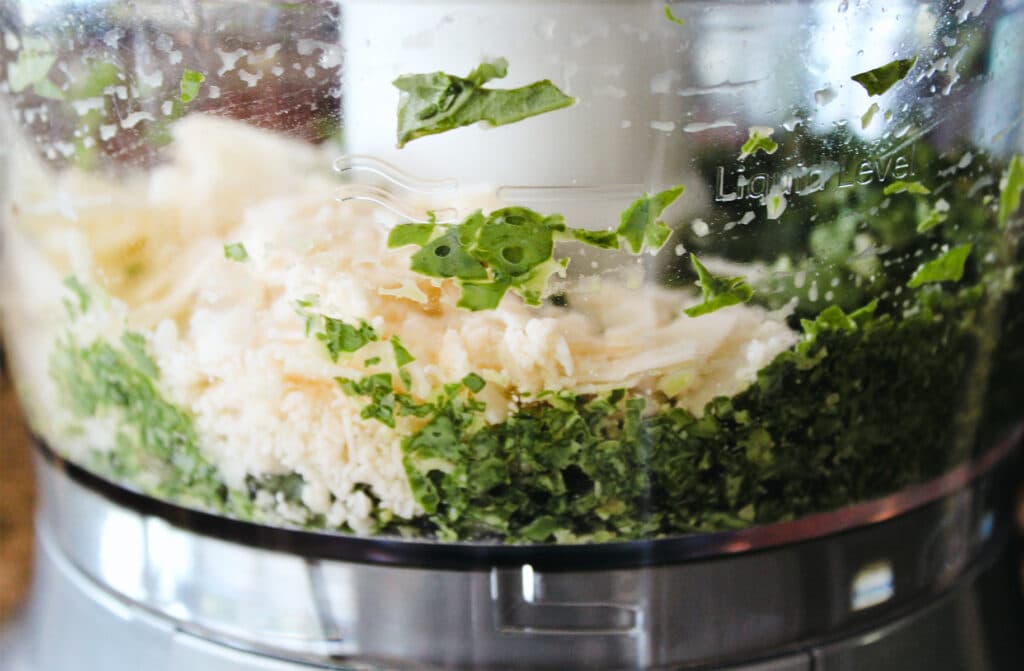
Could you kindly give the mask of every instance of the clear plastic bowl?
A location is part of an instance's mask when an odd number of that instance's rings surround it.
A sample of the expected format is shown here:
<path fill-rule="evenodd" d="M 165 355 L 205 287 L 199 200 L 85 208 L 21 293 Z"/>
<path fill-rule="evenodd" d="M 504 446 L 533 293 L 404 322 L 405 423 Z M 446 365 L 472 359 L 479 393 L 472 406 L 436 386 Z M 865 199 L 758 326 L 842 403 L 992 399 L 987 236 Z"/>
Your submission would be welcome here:
<path fill-rule="evenodd" d="M 197 2 L 0 2 L 3 323 L 11 364 L 31 428 L 52 450 L 104 477 L 153 497 L 245 520 L 348 534 L 517 543 L 580 543 L 667 537 L 783 522 L 885 496 L 940 476 L 992 446 L 1021 418 L 1021 190 L 1024 185 L 1024 13 L 1011 3 L 417 1 Z"/>

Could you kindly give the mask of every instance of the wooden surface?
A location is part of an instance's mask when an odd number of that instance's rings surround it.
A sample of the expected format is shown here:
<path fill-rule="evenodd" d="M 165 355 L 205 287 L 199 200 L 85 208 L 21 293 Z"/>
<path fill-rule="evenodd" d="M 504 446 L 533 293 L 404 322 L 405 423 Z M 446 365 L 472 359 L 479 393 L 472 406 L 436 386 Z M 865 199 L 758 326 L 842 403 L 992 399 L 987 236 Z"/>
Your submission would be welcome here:
<path fill-rule="evenodd" d="M 0 367 L 0 625 L 14 616 L 23 600 L 30 582 L 32 550 L 32 518 L 35 490 L 27 437 L 12 387 Z"/>

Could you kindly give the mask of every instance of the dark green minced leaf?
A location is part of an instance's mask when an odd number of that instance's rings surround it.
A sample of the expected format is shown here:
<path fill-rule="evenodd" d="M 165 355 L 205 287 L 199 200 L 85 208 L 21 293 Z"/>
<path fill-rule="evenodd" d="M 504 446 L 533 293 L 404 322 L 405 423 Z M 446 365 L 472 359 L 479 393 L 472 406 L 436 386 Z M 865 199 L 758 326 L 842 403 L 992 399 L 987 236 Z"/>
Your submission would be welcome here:
<path fill-rule="evenodd" d="M 753 290 L 742 277 L 718 278 L 711 274 L 692 252 L 690 256 L 691 263 L 698 276 L 698 283 L 702 292 L 703 302 L 684 311 L 689 317 L 695 317 L 710 313 L 725 307 L 749 301 L 753 295 Z"/>
<path fill-rule="evenodd" d="M 359 326 L 353 326 L 339 319 L 323 316 L 324 330 L 316 334 L 317 339 L 324 343 L 332 361 L 337 362 L 341 353 L 349 353 L 357 351 L 371 341 L 376 341 L 380 338 L 375 331 L 365 320 L 360 320 Z"/>
<path fill-rule="evenodd" d="M 850 78 L 862 86 L 870 96 L 877 96 L 884 93 L 907 75 L 916 63 L 917 56 L 907 59 L 895 60 L 877 68 L 854 75 Z"/>
<path fill-rule="evenodd" d="M 182 103 L 188 103 L 197 97 L 202 84 L 205 80 L 205 75 L 199 72 L 188 69 L 185 69 L 182 75 L 180 83 L 180 99 Z"/>
<path fill-rule="evenodd" d="M 488 81 L 505 77 L 508 64 L 504 58 L 480 64 L 466 79 L 442 72 L 404 75 L 392 82 L 399 92 L 397 140 L 399 148 L 414 139 L 485 121 L 493 126 L 505 125 L 571 105 L 575 101 L 548 80 L 543 80 L 515 89 L 491 89 L 482 87 Z"/>
<path fill-rule="evenodd" d="M 485 387 L 486 383 L 484 379 L 475 373 L 469 373 L 463 378 L 462 383 L 464 386 L 474 393 L 478 393 Z"/>
<path fill-rule="evenodd" d="M 930 189 L 918 182 L 909 182 L 898 180 L 885 186 L 883 190 L 883 195 L 891 195 L 905 192 L 915 194 L 921 194 L 925 195 L 931 193 Z"/>
<path fill-rule="evenodd" d="M 741 148 L 741 153 L 738 160 L 743 160 L 759 151 L 762 151 L 767 154 L 772 154 L 776 152 L 778 148 L 778 144 L 772 139 L 773 129 L 769 127 L 759 126 L 754 126 L 749 129 L 748 134 L 748 138 Z"/>
<path fill-rule="evenodd" d="M 1004 229 L 1007 225 L 1010 218 L 1020 206 L 1022 193 L 1024 189 L 1024 160 L 1021 155 L 1014 155 L 1011 160 L 1005 173 L 1000 183 L 1000 195 L 998 215 L 999 225 Z"/>
<path fill-rule="evenodd" d="M 682 19 L 677 17 L 673 12 L 670 5 L 666 4 L 664 7 L 664 14 L 666 18 L 671 22 L 681 26 L 685 25 L 685 21 Z"/>
<path fill-rule="evenodd" d="M 400 368 L 416 360 L 415 359 L 404 346 L 398 335 L 393 335 L 390 339 L 395 359 L 396 366 Z"/>
<path fill-rule="evenodd" d="M 227 259 L 238 262 L 248 261 L 249 257 L 246 249 L 242 243 L 224 244 L 224 257 Z"/>
<path fill-rule="evenodd" d="M 437 225 L 430 223 L 425 224 L 419 223 L 408 223 L 395 226 L 389 233 L 388 240 L 388 248 L 394 248 L 409 245 L 423 246 L 428 242 Z"/>
<path fill-rule="evenodd" d="M 906 284 L 911 288 L 916 288 L 928 283 L 947 282 L 956 282 L 962 278 L 966 261 L 972 250 L 972 244 L 964 244 L 952 248 L 946 251 L 938 257 L 920 266 Z"/>
<path fill-rule="evenodd" d="M 382 357 L 376 356 L 368 358 L 364 362 L 364 367 L 369 367 L 380 364 Z"/>
<path fill-rule="evenodd" d="M 78 303 L 77 309 L 82 315 L 88 311 L 91 301 L 90 294 L 75 276 L 69 276 L 63 280 L 63 285 L 74 293 Z"/>
<path fill-rule="evenodd" d="M 645 244 L 650 251 L 657 251 L 662 247 L 671 233 L 671 229 L 660 219 L 662 212 L 684 192 L 684 186 L 678 185 L 651 196 L 645 195 L 635 201 L 621 214 L 619 228 L 615 231 L 626 243 L 627 247 L 635 254 L 639 254 Z"/>
<path fill-rule="evenodd" d="M 809 328 L 815 337 L 778 356 L 743 393 L 709 402 L 699 417 L 675 406 L 650 407 L 646 399 L 621 391 L 595 396 L 546 392 L 524 401 L 503 422 L 483 422 L 484 405 L 472 406 L 468 391 L 450 391 L 427 412 L 424 428 L 402 440 L 403 463 L 415 498 L 425 511 L 428 528 L 446 541 L 495 538 L 509 542 L 594 541 L 740 528 L 753 524 L 781 521 L 883 495 L 943 471 L 959 448 L 946 420 L 960 412 L 961 393 L 945 384 L 930 394 L 910 394 L 911 389 L 927 388 L 930 380 L 963 380 L 971 364 L 969 325 L 975 322 L 976 300 L 967 295 L 953 297 L 919 295 L 924 301 L 919 310 L 899 320 L 878 312 L 877 302 L 850 313 L 827 310 Z"/>

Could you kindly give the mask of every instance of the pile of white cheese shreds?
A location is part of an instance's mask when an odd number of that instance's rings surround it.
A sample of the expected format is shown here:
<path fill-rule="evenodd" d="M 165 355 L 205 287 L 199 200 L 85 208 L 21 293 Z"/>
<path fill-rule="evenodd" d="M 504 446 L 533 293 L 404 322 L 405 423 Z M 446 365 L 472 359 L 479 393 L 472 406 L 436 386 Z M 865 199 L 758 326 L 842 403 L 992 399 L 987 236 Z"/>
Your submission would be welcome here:
<path fill-rule="evenodd" d="M 338 200 L 338 183 L 326 152 L 237 122 L 192 115 L 177 124 L 172 163 L 120 182 L 70 169 L 56 176 L 26 158 L 12 174 L 12 208 L 5 216 L 3 297 L 16 370 L 34 427 L 72 458 L 112 446 L 115 418 L 78 421 L 61 408 L 47 368 L 56 339 L 70 328 L 63 279 L 72 274 L 94 294 L 89 310 L 74 323 L 74 339 L 83 345 L 102 337 L 116 343 L 126 328 L 144 334 L 161 373 L 158 384 L 166 398 L 193 414 L 202 452 L 221 472 L 228 486 L 243 487 L 246 476 L 298 472 L 304 479 L 303 503 L 333 526 L 346 523 L 358 531 L 369 529 L 373 503 L 357 484 L 368 485 L 381 504 L 403 518 L 419 514 L 402 466 L 400 440 L 424 420 L 399 417 L 396 429 L 359 417 L 366 400 L 344 395 L 335 377 L 361 378 L 371 372 L 396 372 L 388 338 L 397 333 L 415 361 L 407 365 L 415 398 L 426 398 L 437 388 L 475 372 L 488 382 L 479 397 L 488 403 L 487 421 L 503 420 L 516 393 L 566 389 L 583 393 L 622 388 L 666 393 L 695 414 L 714 396 L 735 394 L 751 384 L 760 368 L 794 343 L 797 335 L 757 306 L 737 305 L 692 319 L 681 312 L 696 301 L 695 293 L 645 285 L 634 289 L 612 277 L 567 286 L 569 307 L 531 308 L 509 294 L 495 311 L 470 312 L 455 307 L 459 289 L 410 271 L 411 248 L 387 249 L 388 228 L 402 220 L 372 203 Z M 316 297 L 311 311 L 354 324 L 365 318 L 381 338 L 333 364 L 322 342 L 307 334 L 296 302 Z M 224 245 L 242 242 L 250 259 L 239 263 L 225 258 Z M 482 201 L 458 207 L 492 209 L 502 204 Z M 270 501 L 287 520 L 287 502 Z M 368 371 L 363 361 L 379 356 L 382 362 Z"/>

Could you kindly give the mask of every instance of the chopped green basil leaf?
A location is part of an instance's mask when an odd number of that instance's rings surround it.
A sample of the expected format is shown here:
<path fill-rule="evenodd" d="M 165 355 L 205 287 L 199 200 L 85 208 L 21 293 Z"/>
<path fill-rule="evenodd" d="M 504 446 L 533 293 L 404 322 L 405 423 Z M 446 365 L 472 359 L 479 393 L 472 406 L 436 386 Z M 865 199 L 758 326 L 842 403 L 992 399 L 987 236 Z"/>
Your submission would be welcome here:
<path fill-rule="evenodd" d="M 379 364 L 381 361 L 381 357 L 377 356 L 375 357 L 371 357 L 365 360 L 364 361 L 364 367 L 370 367 Z"/>
<path fill-rule="evenodd" d="M 929 210 L 926 216 L 919 221 L 916 229 L 919 233 L 928 231 L 947 220 L 947 212 L 934 208 Z"/>
<path fill-rule="evenodd" d="M 570 232 L 571 236 L 575 239 L 591 246 L 600 248 L 615 249 L 619 247 L 619 240 L 617 231 L 595 231 L 573 228 Z"/>
<path fill-rule="evenodd" d="M 874 101 L 861 117 L 861 125 L 862 129 L 866 129 L 869 126 L 875 115 L 880 109 L 878 103 Z"/>
<path fill-rule="evenodd" d="M 972 244 L 965 244 L 951 248 L 935 259 L 926 263 L 919 267 L 907 283 L 908 287 L 915 288 L 927 283 L 932 283 L 950 281 L 959 281 L 962 277 L 966 261 L 972 250 Z"/>
<path fill-rule="evenodd" d="M 36 95 L 46 98 L 61 100 L 65 97 L 64 92 L 53 82 L 48 77 L 51 69 L 57 61 L 57 56 L 52 47 L 46 40 L 36 37 L 26 37 L 23 43 L 17 59 L 7 64 L 7 82 L 12 93 L 19 93 L 30 87 Z"/>
<path fill-rule="evenodd" d="M 398 335 L 393 335 L 390 339 L 396 363 L 399 368 L 416 360 L 414 358 L 403 345 Z"/>
<path fill-rule="evenodd" d="M 435 224 L 408 223 L 395 226 L 389 233 L 387 244 L 389 248 L 394 248 L 409 245 L 423 246 L 428 242 L 435 228 Z"/>
<path fill-rule="evenodd" d="M 467 388 L 474 393 L 480 392 L 486 384 L 485 380 L 480 376 L 475 373 L 468 373 L 462 380 L 462 384 Z"/>
<path fill-rule="evenodd" d="M 248 261 L 249 257 L 246 249 L 242 243 L 232 243 L 224 245 L 224 257 L 227 259 L 238 262 Z"/>
<path fill-rule="evenodd" d="M 182 103 L 188 103 L 197 97 L 202 84 L 205 80 L 205 75 L 199 72 L 188 69 L 185 69 L 182 75 L 180 83 L 180 99 Z"/>
<path fill-rule="evenodd" d="M 906 76 L 916 63 L 917 56 L 907 59 L 895 60 L 885 65 L 852 76 L 851 79 L 862 85 L 870 96 L 877 96 L 886 92 L 895 84 Z"/>
<path fill-rule="evenodd" d="M 397 137 L 399 148 L 415 139 L 484 121 L 496 127 L 572 105 L 574 101 L 548 80 L 543 80 L 515 89 L 490 89 L 482 87 L 488 80 L 504 78 L 507 73 L 507 60 L 501 58 L 483 63 L 464 78 L 441 72 L 403 75 L 392 83 L 400 90 Z"/>
<path fill-rule="evenodd" d="M 671 22 L 681 26 L 686 24 L 684 20 L 675 16 L 669 4 L 664 5 L 664 13 L 666 18 Z"/>
<path fill-rule="evenodd" d="M 909 182 L 898 180 L 885 186 L 883 190 L 883 195 L 891 195 L 906 192 L 916 194 L 931 194 L 930 190 L 919 182 Z"/>
<path fill-rule="evenodd" d="M 713 312 L 725 307 L 749 301 L 753 295 L 753 289 L 740 277 L 720 278 L 714 277 L 692 252 L 690 256 L 691 263 L 698 276 L 703 298 L 702 303 L 689 308 L 684 311 L 689 317 L 696 317 Z"/>
<path fill-rule="evenodd" d="M 462 293 L 457 303 L 457 307 L 475 311 L 495 309 L 509 288 L 509 284 L 494 282 L 466 282 L 461 285 Z"/>
<path fill-rule="evenodd" d="M 90 304 L 91 298 L 88 292 L 85 288 L 75 276 L 69 276 L 63 280 L 63 285 L 74 293 L 78 301 L 78 311 L 82 314 L 88 311 Z"/>
<path fill-rule="evenodd" d="M 759 151 L 763 151 L 767 154 L 773 154 L 778 150 L 778 144 L 771 137 L 774 131 L 774 128 L 763 126 L 752 126 L 748 132 L 749 136 L 747 141 L 742 145 L 739 160 L 743 160 Z"/>
<path fill-rule="evenodd" d="M 626 243 L 630 250 L 635 254 L 640 253 L 645 243 L 650 251 L 657 251 L 662 247 L 670 235 L 672 230 L 660 219 L 662 212 L 684 192 L 684 186 L 678 185 L 652 196 L 646 194 L 632 203 L 621 215 L 620 224 L 616 232 Z"/>
<path fill-rule="evenodd" d="M 1000 197 L 998 215 L 999 224 L 1003 229 L 1007 226 L 1009 219 L 1020 206 L 1022 191 L 1024 191 L 1024 160 L 1020 154 L 1013 156 L 1005 173 L 1000 182 Z"/>
<path fill-rule="evenodd" d="M 316 334 L 317 339 L 324 343 L 333 362 L 337 362 L 339 356 L 342 352 L 349 353 L 357 351 L 371 341 L 378 341 L 378 336 L 374 329 L 365 321 L 361 319 L 358 327 L 350 325 L 341 320 L 323 316 L 325 330 Z"/>

